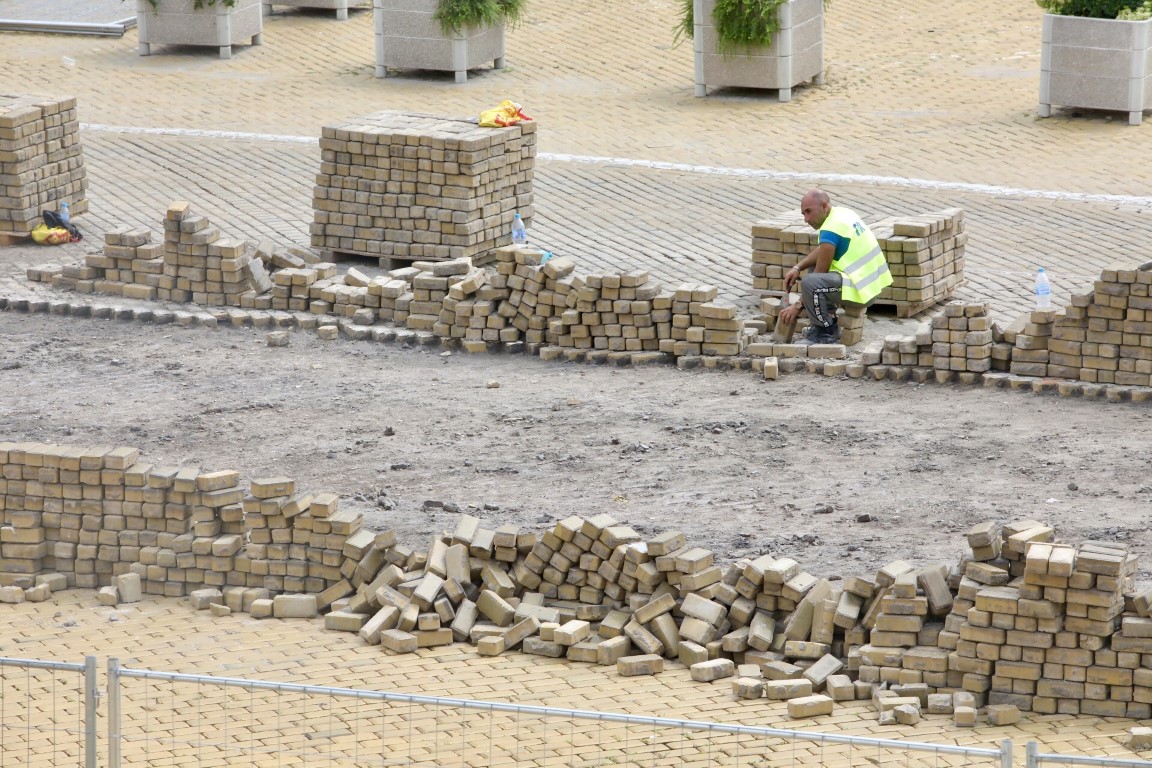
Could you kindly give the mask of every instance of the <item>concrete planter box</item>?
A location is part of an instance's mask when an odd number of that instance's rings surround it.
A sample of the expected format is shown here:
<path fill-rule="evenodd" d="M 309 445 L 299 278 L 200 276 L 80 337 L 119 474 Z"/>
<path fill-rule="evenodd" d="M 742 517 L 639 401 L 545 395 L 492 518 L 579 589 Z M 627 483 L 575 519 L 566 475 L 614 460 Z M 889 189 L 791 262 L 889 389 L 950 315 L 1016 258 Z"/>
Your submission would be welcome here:
<path fill-rule="evenodd" d="M 811 80 L 816 85 L 823 85 L 823 0 L 791 0 L 778 8 L 780 27 L 770 46 L 745 48 L 731 53 L 719 54 L 717 36 L 712 17 L 715 0 L 694 0 L 694 42 L 696 97 L 706 96 L 708 87 L 730 86 L 778 90 L 779 102 L 790 101 L 792 87 Z"/>
<path fill-rule="evenodd" d="M 137 24 L 140 55 L 150 55 L 152 45 L 161 44 L 207 46 L 219 48 L 220 58 L 230 58 L 232 45 L 248 40 L 254 45 L 262 45 L 262 0 L 238 0 L 233 8 L 220 4 L 196 10 L 194 6 L 196 0 L 159 0 L 155 10 L 149 0 L 137 0 Z"/>
<path fill-rule="evenodd" d="M 1038 113 L 1042 118 L 1050 115 L 1052 105 L 1127 112 L 1130 125 L 1141 124 L 1143 109 L 1152 108 L 1152 20 L 1136 21 L 1108 20 L 1047 14 L 1043 16 L 1040 95 Z"/>
<path fill-rule="evenodd" d="M 310 8 L 336 10 L 336 20 L 348 20 L 348 9 L 359 4 L 362 0 L 276 0 L 272 2 L 263 2 L 266 7 L 265 15 L 271 15 L 273 6 L 285 6 L 299 8 Z"/>
<path fill-rule="evenodd" d="M 455 72 L 456 83 L 466 82 L 468 71 L 492 60 L 495 69 L 502 69 L 504 62 L 504 25 L 478 28 L 469 28 L 454 36 L 445 35 L 433 15 L 437 8 L 438 0 L 374 0 L 374 10 L 376 53 L 376 77 L 387 77 L 387 68 L 423 69 Z"/>

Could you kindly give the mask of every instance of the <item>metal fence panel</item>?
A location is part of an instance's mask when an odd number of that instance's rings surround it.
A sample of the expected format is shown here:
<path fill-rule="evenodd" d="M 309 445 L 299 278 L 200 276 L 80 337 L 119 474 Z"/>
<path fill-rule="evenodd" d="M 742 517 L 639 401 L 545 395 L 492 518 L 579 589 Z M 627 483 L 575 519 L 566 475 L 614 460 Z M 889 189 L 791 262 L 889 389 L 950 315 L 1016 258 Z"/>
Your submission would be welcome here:
<path fill-rule="evenodd" d="M 87 657 L 84 664 L 55 662 L 3 657 L 0 661 L 0 765 L 28 765 L 77 766 L 81 768 L 97 768 L 97 663 L 95 657 Z"/>
<path fill-rule="evenodd" d="M 1046 764 L 1052 764 L 1070 766 L 1084 765 L 1091 766 L 1099 766 L 1103 768 L 1152 768 L 1152 761 L 1130 759 L 1110 757 L 1100 757 L 1051 753 L 1041 753 L 1037 742 L 1031 741 L 1026 744 L 1026 768 L 1039 768 Z"/>
<path fill-rule="evenodd" d="M 404 694 L 125 669 L 109 661 L 109 768 L 147 768 L 236 765 L 268 767 L 309 766 L 372 768 L 394 766 L 441 768 L 656 768 L 796 768 L 815 764 L 842 768 L 974 766 L 1010 768 L 1011 741 L 996 749 L 974 748 L 682 720 Z"/>

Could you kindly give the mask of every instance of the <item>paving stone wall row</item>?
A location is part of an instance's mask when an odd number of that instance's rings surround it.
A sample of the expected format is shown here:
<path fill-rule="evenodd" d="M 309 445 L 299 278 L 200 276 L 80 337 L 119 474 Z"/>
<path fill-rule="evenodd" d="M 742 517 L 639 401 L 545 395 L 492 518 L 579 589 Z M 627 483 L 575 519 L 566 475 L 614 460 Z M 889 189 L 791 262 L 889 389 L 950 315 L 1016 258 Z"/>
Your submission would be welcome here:
<path fill-rule="evenodd" d="M 468 513 L 421 549 L 399 542 L 394 531 L 373 532 L 333 494 L 301 492 L 289 477 L 259 478 L 242 484 L 239 472 L 147 464 L 136 449 L 1 443 L 0 603 L 47 599 L 53 591 L 71 586 L 97 588 L 100 603 L 137 600 L 144 594 L 189 597 L 192 607 L 223 615 L 241 610 L 254 617 L 309 618 L 324 614 L 325 629 L 356 633 L 361 641 L 397 654 L 457 642 L 471 642 L 481 656 L 514 651 L 616 667 L 621 676 L 662 674 L 669 659 L 680 662 L 698 682 L 724 682 L 738 698 L 789 700 L 793 718 L 829 714 L 838 700 L 872 699 L 881 722 L 911 723 L 923 713 L 950 714 L 959 725 L 975 725 L 975 711 L 986 706 L 988 722 L 1009 722 L 1017 711 L 1152 718 L 1152 592 L 1134 589 L 1139 559 L 1121 542 L 1060 543 L 1053 528 L 1035 520 L 981 523 L 970 530 L 958 562 L 917 568 L 897 559 L 870 575 L 833 580 L 812 575 L 791 557 L 768 554 L 727 564 L 673 530 L 646 537 L 608 514 L 567 518 L 540 532 L 509 524 L 491 528 Z"/>

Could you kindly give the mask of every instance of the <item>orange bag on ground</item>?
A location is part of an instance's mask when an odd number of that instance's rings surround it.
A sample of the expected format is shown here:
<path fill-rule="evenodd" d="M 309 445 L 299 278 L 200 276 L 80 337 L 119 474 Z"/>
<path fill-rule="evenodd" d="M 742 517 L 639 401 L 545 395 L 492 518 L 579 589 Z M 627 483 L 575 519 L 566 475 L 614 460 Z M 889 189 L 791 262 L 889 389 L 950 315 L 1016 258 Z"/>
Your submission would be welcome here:
<path fill-rule="evenodd" d="M 522 121 L 529 121 L 533 120 L 521 110 L 520 105 L 510 100 L 505 100 L 497 108 L 481 111 L 478 123 L 480 127 L 506 127 L 517 124 Z"/>

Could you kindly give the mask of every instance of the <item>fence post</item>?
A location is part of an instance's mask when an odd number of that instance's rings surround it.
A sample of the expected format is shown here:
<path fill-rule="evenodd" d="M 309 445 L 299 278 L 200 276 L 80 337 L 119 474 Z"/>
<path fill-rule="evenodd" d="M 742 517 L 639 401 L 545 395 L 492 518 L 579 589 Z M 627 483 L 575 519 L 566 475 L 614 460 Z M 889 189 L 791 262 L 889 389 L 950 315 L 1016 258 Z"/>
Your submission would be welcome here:
<path fill-rule="evenodd" d="M 108 746 L 109 768 L 121 768 L 121 758 L 120 727 L 121 723 L 120 668 L 119 659 L 109 658 L 107 666 L 108 727 Z"/>
<path fill-rule="evenodd" d="M 1013 743 L 1011 739 L 1005 739 L 1001 741 L 1000 750 L 1000 768 L 1012 768 L 1013 764 Z"/>
<path fill-rule="evenodd" d="M 84 760 L 85 768 L 97 768 L 97 702 L 99 695 L 97 684 L 97 660 L 95 656 L 85 656 L 84 675 L 84 705 L 85 709 L 84 726 Z"/>
<path fill-rule="evenodd" d="M 1038 768 L 1039 762 L 1039 754 L 1038 743 L 1034 741 L 1029 741 L 1026 745 L 1026 768 Z"/>

